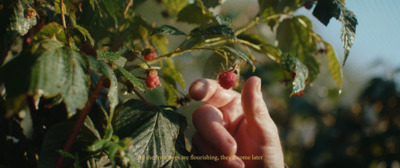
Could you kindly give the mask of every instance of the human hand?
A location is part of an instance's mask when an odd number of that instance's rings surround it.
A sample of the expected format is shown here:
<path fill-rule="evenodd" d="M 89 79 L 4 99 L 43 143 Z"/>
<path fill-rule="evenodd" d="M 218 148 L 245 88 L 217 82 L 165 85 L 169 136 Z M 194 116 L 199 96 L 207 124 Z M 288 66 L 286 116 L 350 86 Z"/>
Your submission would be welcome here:
<path fill-rule="evenodd" d="M 203 167 L 251 167 L 249 168 L 262 167 L 284 168 L 283 155 L 277 128 L 270 116 L 261 92 L 261 80 L 257 77 L 251 77 L 246 81 L 241 94 L 231 90 L 224 90 L 216 81 L 208 79 L 200 79 L 192 83 L 188 93 L 193 99 L 205 102 L 206 104 L 199 107 L 193 114 L 193 124 L 197 130 L 192 139 L 193 147 L 191 152 L 195 155 L 230 156 L 235 159 L 220 160 L 216 162 L 207 160 L 196 161 L 196 165 Z M 241 159 L 235 156 L 249 156 L 250 159 L 245 158 Z M 252 158 L 252 156 L 258 156 L 258 158 Z"/>

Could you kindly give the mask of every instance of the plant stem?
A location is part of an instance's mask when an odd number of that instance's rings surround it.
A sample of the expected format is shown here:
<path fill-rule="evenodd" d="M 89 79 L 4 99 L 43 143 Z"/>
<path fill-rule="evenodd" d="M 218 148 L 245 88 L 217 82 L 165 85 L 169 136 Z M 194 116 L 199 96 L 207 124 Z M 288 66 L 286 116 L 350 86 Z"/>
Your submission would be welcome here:
<path fill-rule="evenodd" d="M 64 13 L 63 6 L 64 8 L 63 4 L 63 0 L 60 0 L 60 5 L 61 15 L 62 23 L 65 30 L 67 28 L 66 25 Z"/>
<path fill-rule="evenodd" d="M 240 29 L 235 32 L 235 36 L 236 36 L 244 32 L 257 24 L 261 21 L 265 22 L 266 21 L 272 19 L 277 18 L 284 15 L 289 15 L 287 14 L 276 14 L 263 18 L 259 19 L 261 18 L 257 17 L 251 22 L 244 27 Z"/>
<path fill-rule="evenodd" d="M 82 109 L 76 122 L 71 132 L 69 137 L 64 146 L 63 151 L 68 153 L 71 149 L 76 140 L 81 128 L 82 127 L 87 116 L 90 111 L 91 107 L 92 107 L 103 88 L 103 80 L 106 78 L 103 76 L 98 82 L 89 98 L 87 105 Z M 60 155 L 56 163 L 55 168 L 61 168 L 65 160 L 65 156 Z"/>

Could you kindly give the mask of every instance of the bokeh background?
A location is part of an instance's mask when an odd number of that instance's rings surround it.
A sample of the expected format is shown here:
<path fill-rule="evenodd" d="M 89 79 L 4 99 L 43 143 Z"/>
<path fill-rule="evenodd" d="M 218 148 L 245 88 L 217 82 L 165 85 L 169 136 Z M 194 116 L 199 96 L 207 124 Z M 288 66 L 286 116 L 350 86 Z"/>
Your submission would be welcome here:
<path fill-rule="evenodd" d="M 398 55 L 400 32 L 400 13 L 398 9 L 400 1 L 396 0 L 375 1 L 371 0 L 346 0 L 347 8 L 355 13 L 359 23 L 357 27 L 356 38 L 345 67 L 343 67 L 343 88 L 339 90 L 330 75 L 327 66 L 327 61 L 325 57 L 317 57 L 321 65 L 321 72 L 313 83 L 307 88 L 303 97 L 289 97 L 290 87 L 285 84 L 281 68 L 276 64 L 263 57 L 258 57 L 257 68 L 255 72 L 241 71 L 242 83 L 249 77 L 255 75 L 262 78 L 264 97 L 273 118 L 279 128 L 285 156 L 285 162 L 291 167 L 389 167 L 396 168 L 400 167 L 400 104 L 399 83 L 400 59 Z M 186 81 L 186 88 L 196 79 L 205 77 L 215 79 L 221 68 L 218 62 L 210 58 L 211 52 L 194 52 L 176 57 L 177 66 Z M 215 12 L 230 18 L 234 28 L 240 27 L 250 21 L 258 12 L 258 5 L 257 0 L 226 0 L 221 7 L 214 9 Z M 295 15 L 305 15 L 311 19 L 314 31 L 321 35 L 323 39 L 334 46 L 336 55 L 341 63 L 344 56 L 340 36 L 341 23 L 332 19 L 327 28 L 312 16 L 312 11 L 301 7 Z M 177 23 L 160 15 L 166 8 L 153 1 L 146 1 L 138 11 L 148 22 L 174 25 L 187 33 L 195 27 L 185 23 Z M 191 122 L 191 112 L 202 104 L 198 102 L 191 102 L 189 106 L 182 107 L 180 112 L 186 115 L 189 125 L 186 134 L 189 140 L 195 130 Z M 263 32 L 264 38 L 274 44 L 274 36 L 270 29 L 265 25 L 260 24 L 252 30 Z M 185 37 L 167 36 L 170 42 L 170 49 L 175 48 Z M 148 92 L 146 96 L 162 104 L 164 100 L 159 92 Z M 159 11 L 145 9 L 159 5 Z M 187 89 L 180 88 L 182 93 L 187 93 Z"/>

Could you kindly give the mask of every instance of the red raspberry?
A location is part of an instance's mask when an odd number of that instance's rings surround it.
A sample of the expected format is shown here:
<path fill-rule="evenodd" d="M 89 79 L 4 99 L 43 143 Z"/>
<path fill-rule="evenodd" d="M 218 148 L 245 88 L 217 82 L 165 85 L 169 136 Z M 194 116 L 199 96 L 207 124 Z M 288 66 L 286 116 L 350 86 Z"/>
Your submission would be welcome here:
<path fill-rule="evenodd" d="M 157 56 L 156 52 L 153 48 L 150 48 L 143 50 L 142 53 L 143 56 L 146 61 L 149 61 L 155 59 Z"/>
<path fill-rule="evenodd" d="M 295 96 L 300 97 L 304 95 L 304 90 L 301 91 L 294 94 Z"/>
<path fill-rule="evenodd" d="M 236 79 L 236 75 L 232 69 L 231 71 L 227 71 L 223 72 L 222 73 L 218 75 L 218 81 L 221 87 L 223 87 L 225 89 L 229 89 L 234 86 Z"/>
<path fill-rule="evenodd" d="M 161 85 L 159 78 L 157 74 L 157 71 L 155 70 L 150 70 L 148 74 L 148 76 L 145 82 L 146 82 L 147 87 L 151 90 L 155 88 L 159 85 Z"/>

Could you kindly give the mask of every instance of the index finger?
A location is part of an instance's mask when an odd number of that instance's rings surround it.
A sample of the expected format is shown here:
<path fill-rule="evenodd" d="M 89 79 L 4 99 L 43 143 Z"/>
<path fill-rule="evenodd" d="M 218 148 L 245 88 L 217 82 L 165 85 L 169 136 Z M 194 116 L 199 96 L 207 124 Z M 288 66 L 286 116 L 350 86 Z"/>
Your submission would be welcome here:
<path fill-rule="evenodd" d="M 240 96 L 240 94 L 235 91 L 231 90 L 227 90 L 221 87 L 215 80 L 207 79 L 203 78 L 195 81 L 192 83 L 189 89 L 189 93 L 192 98 L 196 100 L 205 102 L 218 108 L 219 108 L 223 107 L 231 102 L 235 97 Z"/>

